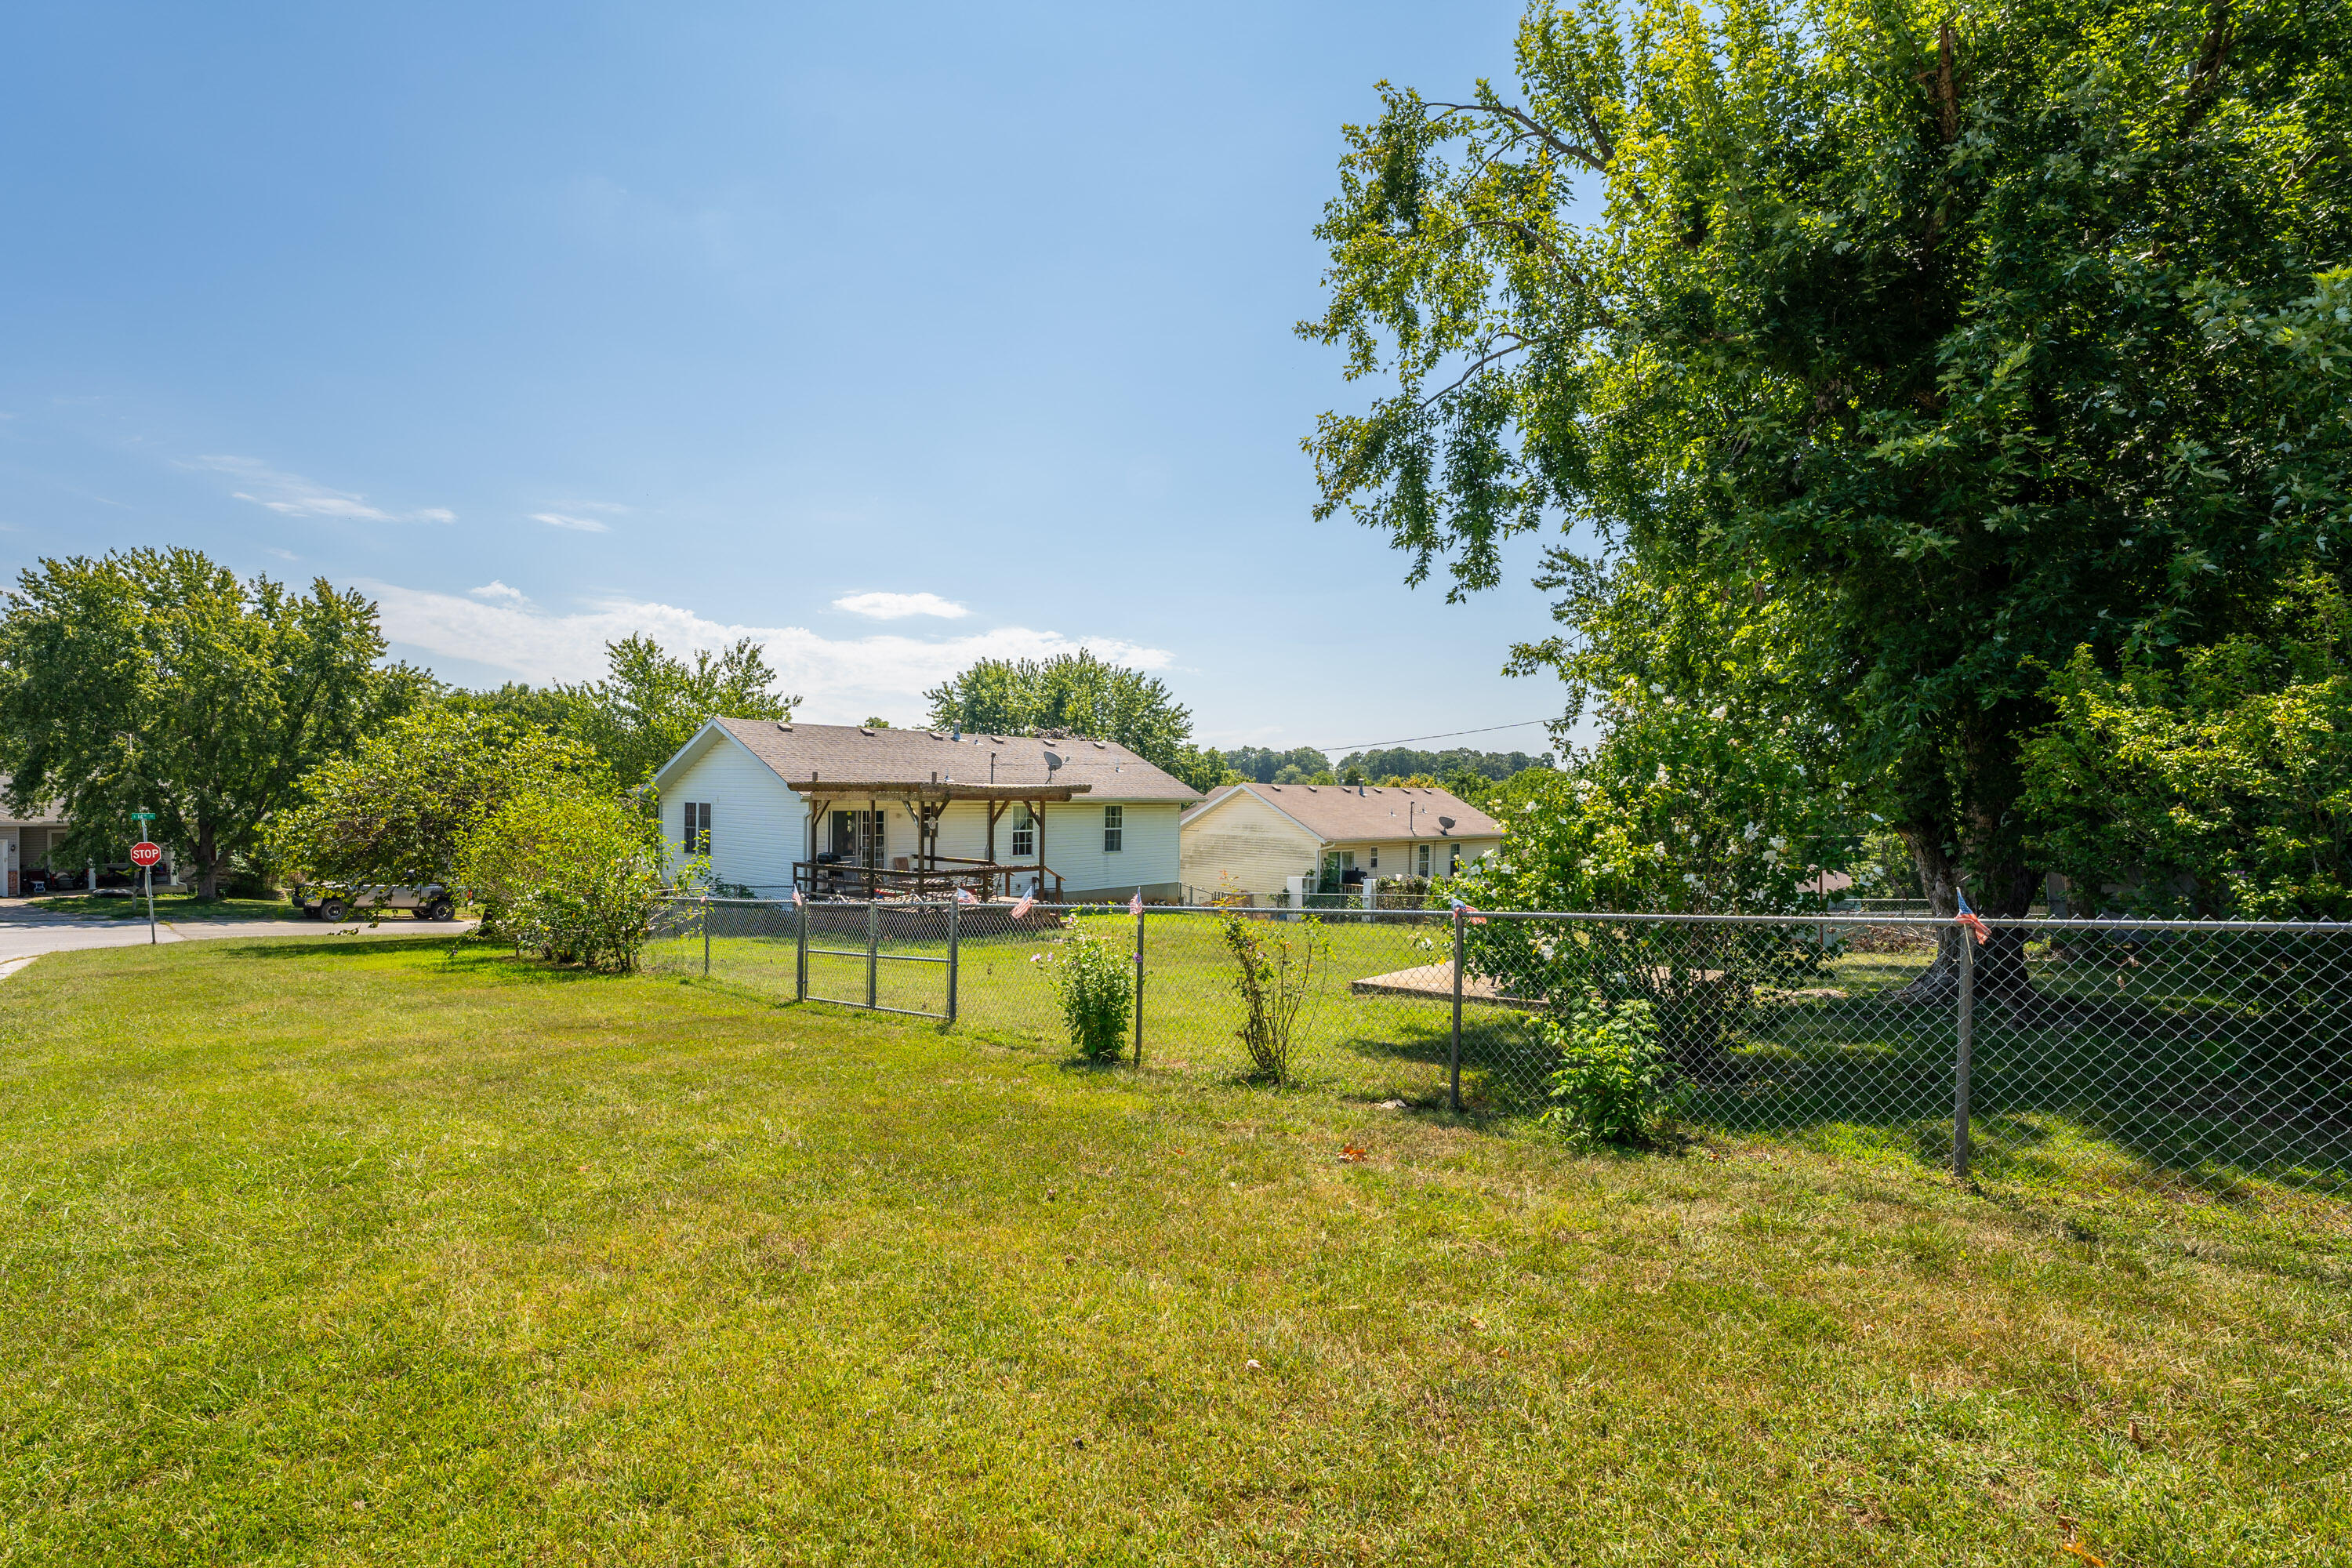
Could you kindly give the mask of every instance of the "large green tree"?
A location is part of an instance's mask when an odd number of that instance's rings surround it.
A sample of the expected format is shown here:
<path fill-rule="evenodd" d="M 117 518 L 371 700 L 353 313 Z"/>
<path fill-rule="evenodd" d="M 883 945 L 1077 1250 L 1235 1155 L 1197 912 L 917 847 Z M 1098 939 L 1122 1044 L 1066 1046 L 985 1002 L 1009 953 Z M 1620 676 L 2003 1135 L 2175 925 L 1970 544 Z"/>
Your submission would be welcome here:
<path fill-rule="evenodd" d="M 606 645 L 607 672 L 599 681 L 537 687 L 512 682 L 494 691 L 455 693 L 450 701 L 458 708 L 527 722 L 577 741 L 600 756 L 623 789 L 638 789 L 712 717 L 788 720 L 802 699 L 775 693 L 776 678 L 757 642 L 746 637 L 720 650 L 696 649 L 690 660 L 667 651 L 649 637 L 635 636 Z"/>
<path fill-rule="evenodd" d="M 477 824 L 519 794 L 577 781 L 610 787 L 603 763 L 583 745 L 527 722 L 436 703 L 397 719 L 365 739 L 348 755 L 332 758 L 309 772 L 299 798 L 275 816 L 267 833 L 274 859 L 313 880 L 384 885 L 450 879 L 462 841 Z"/>
<path fill-rule="evenodd" d="M 197 871 L 202 897 L 215 897 L 226 865 L 259 849 L 262 826 L 310 770 L 353 745 L 371 725 L 430 684 L 412 671 L 375 668 L 385 648 L 373 604 L 320 580 L 303 595 L 259 575 L 245 581 L 195 551 L 175 548 L 46 561 L 22 573 L 0 621 L 0 762 L 12 810 L 61 804 L 79 850 L 99 858 L 120 858 L 137 831 L 131 814 L 144 807 L 156 813 L 151 833 Z"/>
<path fill-rule="evenodd" d="M 1560 528 L 1545 571 L 1557 583 L 1600 557 L 1633 561 L 1643 590 L 1716 595 L 1728 606 L 1780 616 L 1790 689 L 1806 695 L 1836 775 L 1901 829 L 1934 905 L 2021 912 L 2037 877 L 2025 843 L 2023 742 L 2053 712 L 2044 675 L 2086 646 L 2096 662 L 2230 637 L 2280 578 L 2339 572 L 2347 511 L 2345 262 L 2352 258 L 2352 100 L 2344 0 L 2013 0 L 1969 12 L 1859 0 L 1732 0 L 1712 6 L 1535 7 L 1518 32 L 1517 93 L 1484 82 L 1454 102 L 1385 87 L 1380 120 L 1349 131 L 1339 195 L 1328 209 L 1329 310 L 1303 331 L 1347 349 L 1349 374 L 1385 383 L 1365 410 L 1328 414 L 1311 440 L 1327 512 L 1345 507 L 1412 555 L 1415 581 L 1444 563 L 1458 595 L 1496 583 L 1509 535 Z M 1589 604 L 1568 595 L 1563 637 L 1520 653 L 1584 684 L 1599 673 L 1577 658 Z"/>
<path fill-rule="evenodd" d="M 1222 779 L 1225 767 L 1218 754 L 1192 745 L 1192 714 L 1156 676 L 1108 662 L 1084 649 L 1042 660 L 982 659 L 926 693 L 931 728 L 996 733 L 1058 731 L 1118 742 L 1196 788 L 1209 788 Z"/>

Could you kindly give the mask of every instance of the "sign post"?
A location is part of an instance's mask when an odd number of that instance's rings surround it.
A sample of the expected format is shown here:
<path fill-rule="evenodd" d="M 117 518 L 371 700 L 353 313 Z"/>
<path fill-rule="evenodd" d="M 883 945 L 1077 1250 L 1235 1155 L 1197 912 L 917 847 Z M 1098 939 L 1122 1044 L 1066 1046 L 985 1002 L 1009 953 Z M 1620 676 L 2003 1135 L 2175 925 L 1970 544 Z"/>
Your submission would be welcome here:
<path fill-rule="evenodd" d="M 131 861 L 141 868 L 150 924 L 151 945 L 156 944 L 157 939 L 152 889 L 152 868 L 162 858 L 162 850 L 158 845 L 142 837 L 131 850 Z M 154 813 L 142 811 L 132 814 L 134 819 L 143 826 L 154 819 Z"/>

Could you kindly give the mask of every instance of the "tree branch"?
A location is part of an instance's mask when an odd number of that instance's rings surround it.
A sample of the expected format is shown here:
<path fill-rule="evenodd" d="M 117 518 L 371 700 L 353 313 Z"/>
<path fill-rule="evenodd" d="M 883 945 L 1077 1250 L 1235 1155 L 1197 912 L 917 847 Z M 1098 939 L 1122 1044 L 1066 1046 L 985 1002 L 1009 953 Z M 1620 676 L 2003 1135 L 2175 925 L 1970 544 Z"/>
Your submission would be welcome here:
<path fill-rule="evenodd" d="M 1432 102 L 1427 106 L 1450 111 L 1485 113 L 1501 116 L 1517 124 L 1559 156 L 1579 163 L 1594 173 L 1607 173 L 1610 156 L 1566 141 L 1521 109 L 1502 105 Z"/>
<path fill-rule="evenodd" d="M 1513 341 L 1507 346 L 1484 353 L 1463 372 L 1454 383 L 1422 400 L 1417 408 L 1425 408 L 1459 389 L 1486 366 L 1521 350 L 1534 346 L 1536 342 L 1510 332 Z"/>

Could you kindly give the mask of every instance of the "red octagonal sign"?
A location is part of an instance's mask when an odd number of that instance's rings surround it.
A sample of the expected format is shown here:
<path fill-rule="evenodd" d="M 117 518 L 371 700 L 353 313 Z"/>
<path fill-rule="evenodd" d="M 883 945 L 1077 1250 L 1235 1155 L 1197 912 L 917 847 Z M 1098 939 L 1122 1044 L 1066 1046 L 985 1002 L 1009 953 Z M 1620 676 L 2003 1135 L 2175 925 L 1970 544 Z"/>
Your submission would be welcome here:
<path fill-rule="evenodd" d="M 132 847 L 131 852 L 131 859 L 136 865 L 142 868 L 151 868 L 159 863 L 163 853 L 160 846 L 151 841 L 142 840 Z"/>

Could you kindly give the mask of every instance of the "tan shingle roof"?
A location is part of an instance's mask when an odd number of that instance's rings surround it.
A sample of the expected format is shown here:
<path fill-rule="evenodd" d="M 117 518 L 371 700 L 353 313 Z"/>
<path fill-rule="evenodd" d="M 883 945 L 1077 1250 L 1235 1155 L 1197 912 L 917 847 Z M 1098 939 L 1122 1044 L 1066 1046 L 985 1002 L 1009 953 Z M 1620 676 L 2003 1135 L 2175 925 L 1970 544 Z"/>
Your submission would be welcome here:
<path fill-rule="evenodd" d="M 1446 791 L 1437 788 L 1282 784 L 1252 784 L 1228 786 L 1229 790 L 1245 789 L 1294 818 L 1328 843 L 1454 839 L 1502 837 L 1502 824 Z M 1440 829 L 1440 817 L 1453 818 L 1451 829 Z M 1211 801 L 1224 799 L 1227 790 L 1212 795 Z M 1188 819 L 1206 806 L 1187 813 Z"/>
<path fill-rule="evenodd" d="M 716 721 L 788 782 L 797 784 L 814 777 L 823 784 L 904 784 L 927 782 L 936 773 L 942 782 L 983 785 L 992 783 L 991 754 L 994 753 L 994 783 L 1001 786 L 1047 784 L 1045 752 L 1049 749 L 1066 761 L 1052 775 L 1053 786 L 1087 786 L 1087 801 L 1200 801 L 1200 794 L 1119 744 L 1075 737 L 1055 739 L 966 734 L 959 742 L 947 732 L 800 723 L 785 725 L 768 720 L 722 719 Z"/>

